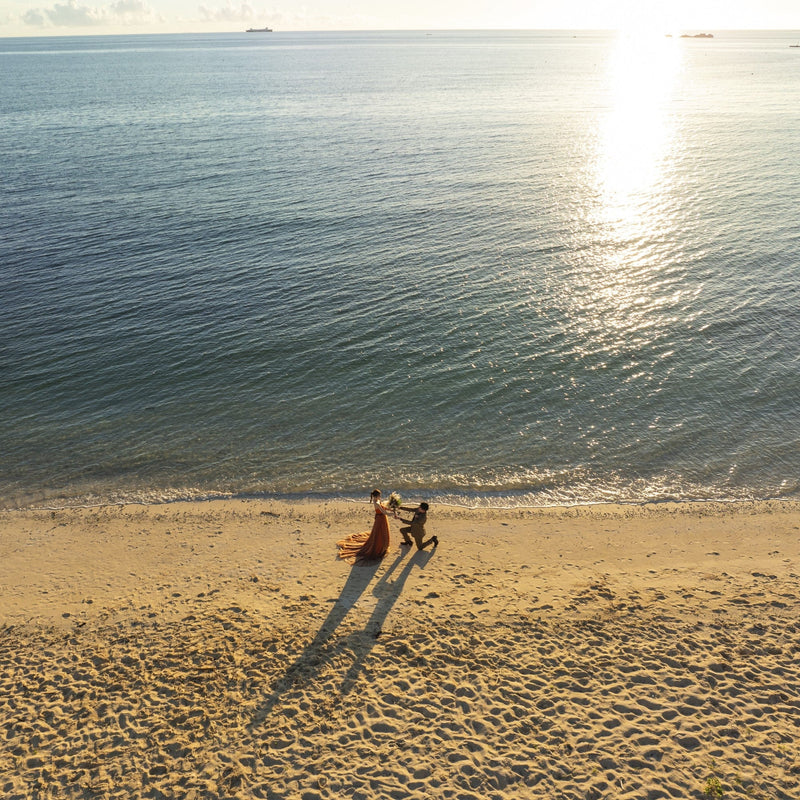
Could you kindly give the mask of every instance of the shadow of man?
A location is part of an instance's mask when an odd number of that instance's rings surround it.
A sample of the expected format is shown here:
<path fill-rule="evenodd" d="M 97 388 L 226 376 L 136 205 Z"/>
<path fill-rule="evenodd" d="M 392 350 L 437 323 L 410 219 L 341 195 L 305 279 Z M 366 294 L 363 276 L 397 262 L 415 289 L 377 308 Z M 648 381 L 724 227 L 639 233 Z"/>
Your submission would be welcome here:
<path fill-rule="evenodd" d="M 360 598 L 377 572 L 381 561 L 361 562 L 353 565 L 346 581 L 338 597 L 314 638 L 305 648 L 294 664 L 302 662 L 305 656 L 310 653 L 315 652 L 325 644 Z"/>
<path fill-rule="evenodd" d="M 402 592 L 403 587 L 414 566 L 424 567 L 433 555 L 426 551 L 416 551 L 406 562 L 402 570 L 396 578 L 391 578 L 407 555 L 407 551 L 402 550 L 374 586 L 372 594 L 378 597 L 377 603 L 363 630 L 355 632 L 331 644 L 331 637 L 367 588 L 382 562 L 361 563 L 353 565 L 340 595 L 312 641 L 307 644 L 299 655 L 276 682 L 270 695 L 254 716 L 250 728 L 263 724 L 280 702 L 291 690 L 295 682 L 315 677 L 326 662 L 343 653 L 353 652 L 354 659 L 345 676 L 339 695 L 343 696 L 351 690 L 363 666 L 364 661 L 374 646 L 387 616 Z"/>
<path fill-rule="evenodd" d="M 383 626 L 387 617 L 402 593 L 405 583 L 414 568 L 424 569 L 435 551 L 418 550 L 409 557 L 398 576 L 393 579 L 393 574 L 403 558 L 403 553 L 381 577 L 373 589 L 373 595 L 379 597 L 376 605 L 362 632 L 351 635 L 351 648 L 355 654 L 353 662 L 346 673 L 339 692 L 340 696 L 344 696 L 352 690 L 368 656 L 383 631 Z"/>
<path fill-rule="evenodd" d="M 318 671 L 319 666 L 332 658 L 338 648 L 334 648 L 332 652 L 325 652 L 328 641 L 360 598 L 375 575 L 381 563 L 379 560 L 353 564 L 339 596 L 312 641 L 307 644 L 274 685 L 271 694 L 256 714 L 250 726 L 254 726 L 264 721 L 272 712 L 286 693 L 290 691 L 295 682 L 305 677 L 310 670 Z"/>

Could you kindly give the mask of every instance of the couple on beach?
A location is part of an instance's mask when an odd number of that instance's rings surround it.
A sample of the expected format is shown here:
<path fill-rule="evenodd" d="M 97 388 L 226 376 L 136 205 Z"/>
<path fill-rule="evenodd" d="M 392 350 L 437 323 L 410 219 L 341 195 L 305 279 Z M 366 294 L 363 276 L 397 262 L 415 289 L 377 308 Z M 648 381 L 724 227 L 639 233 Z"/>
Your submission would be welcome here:
<path fill-rule="evenodd" d="M 339 557 L 352 563 L 363 560 L 373 560 L 382 558 L 389 549 L 390 537 L 388 514 L 392 513 L 394 517 L 407 524 L 407 527 L 400 528 L 404 545 L 416 544 L 418 550 L 423 550 L 431 544 L 438 546 L 438 539 L 435 535 L 425 541 L 425 526 L 428 504 L 422 501 L 416 508 L 399 506 L 399 499 L 393 502 L 393 494 L 388 505 L 382 503 L 380 490 L 374 489 L 370 496 L 375 512 L 375 519 L 371 531 L 353 534 L 338 542 Z M 398 516 L 397 511 L 406 511 L 413 512 L 413 519 L 407 520 Z"/>

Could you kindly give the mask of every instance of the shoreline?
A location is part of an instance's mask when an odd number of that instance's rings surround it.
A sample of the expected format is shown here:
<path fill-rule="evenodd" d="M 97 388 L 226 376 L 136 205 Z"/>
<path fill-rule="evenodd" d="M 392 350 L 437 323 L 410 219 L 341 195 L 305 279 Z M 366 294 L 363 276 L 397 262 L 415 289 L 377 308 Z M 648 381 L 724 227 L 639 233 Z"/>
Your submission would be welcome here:
<path fill-rule="evenodd" d="M 432 505 L 428 527 L 442 542 L 435 551 L 411 552 L 400 546 L 394 520 L 389 554 L 378 564 L 350 566 L 336 559 L 336 539 L 371 524 L 369 504 L 229 500 L 55 511 L 0 511 L 0 643 L 0 715 L 7 721 L 0 756 L 0 787 L 5 797 L 23 799 L 48 787 L 59 796 L 123 798 L 150 792 L 168 797 L 332 800 L 347 796 L 510 800 L 521 795 L 579 800 L 700 797 L 718 781 L 727 797 L 789 799 L 800 792 L 800 729 L 796 725 L 800 692 L 800 503 L 784 501 L 468 511 Z"/>
<path fill-rule="evenodd" d="M 241 493 L 200 494 L 193 496 L 179 494 L 174 497 L 165 496 L 137 499 L 108 499 L 89 502 L 86 498 L 75 498 L 75 502 L 51 505 L 29 503 L 22 505 L 12 505 L 0 506 L 0 514 L 17 512 L 60 511 L 107 508 L 165 506 L 180 504 L 202 504 L 226 502 L 251 502 L 274 503 L 285 505 L 310 504 L 349 504 L 359 505 L 366 502 L 360 495 L 353 495 L 314 493 L 293 495 L 245 492 Z M 425 499 L 432 505 L 468 512 L 477 511 L 503 511 L 612 507 L 626 508 L 641 507 L 716 505 L 723 506 L 744 504 L 781 503 L 800 505 L 800 498 L 775 496 L 756 497 L 698 498 L 675 499 L 671 498 L 656 499 L 557 501 L 546 503 L 502 505 L 480 504 L 469 504 L 439 499 L 435 493 L 420 492 L 409 494 L 413 501 Z M 512 493 L 493 497 L 511 498 L 517 496 Z"/>

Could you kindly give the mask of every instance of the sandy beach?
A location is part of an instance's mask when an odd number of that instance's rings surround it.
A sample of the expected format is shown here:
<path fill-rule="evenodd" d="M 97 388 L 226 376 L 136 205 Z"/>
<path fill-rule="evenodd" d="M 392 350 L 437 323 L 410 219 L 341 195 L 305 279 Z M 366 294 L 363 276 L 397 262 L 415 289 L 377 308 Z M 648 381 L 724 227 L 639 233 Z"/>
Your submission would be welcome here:
<path fill-rule="evenodd" d="M 582 800 L 729 797 L 796 800 L 800 792 L 800 504 L 779 502 L 640 506 L 610 506 L 502 511 L 432 507 L 428 527 L 442 542 L 435 551 L 415 552 L 403 547 L 393 521 L 390 553 L 378 564 L 351 566 L 336 559 L 336 539 L 371 525 L 371 509 L 365 504 L 233 500 L 201 503 L 0 512 L 0 795 L 5 798 L 417 798 Z"/>

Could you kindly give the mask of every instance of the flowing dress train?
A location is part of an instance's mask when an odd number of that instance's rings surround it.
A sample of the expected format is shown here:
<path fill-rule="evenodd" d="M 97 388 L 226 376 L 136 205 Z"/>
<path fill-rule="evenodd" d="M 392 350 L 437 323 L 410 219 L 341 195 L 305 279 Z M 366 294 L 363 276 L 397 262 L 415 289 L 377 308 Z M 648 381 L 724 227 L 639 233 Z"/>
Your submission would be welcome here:
<path fill-rule="evenodd" d="M 339 548 L 339 558 L 346 560 L 351 564 L 362 560 L 374 560 L 382 558 L 388 550 L 390 542 L 390 530 L 386 509 L 376 504 L 375 509 L 375 520 L 371 531 L 352 534 L 336 543 Z"/>

